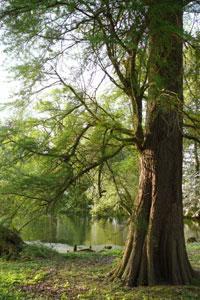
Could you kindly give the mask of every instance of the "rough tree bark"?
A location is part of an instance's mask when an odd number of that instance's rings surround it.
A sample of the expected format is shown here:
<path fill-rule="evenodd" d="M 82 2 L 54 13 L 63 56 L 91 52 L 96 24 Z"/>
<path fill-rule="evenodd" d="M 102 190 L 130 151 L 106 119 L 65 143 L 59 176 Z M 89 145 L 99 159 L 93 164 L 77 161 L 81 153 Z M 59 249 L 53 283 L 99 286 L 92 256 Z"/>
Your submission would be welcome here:
<path fill-rule="evenodd" d="M 129 238 L 127 242 L 123 258 L 119 266 L 114 272 L 113 277 L 120 277 L 128 286 L 151 285 L 160 283 L 179 284 L 188 284 L 194 275 L 187 257 L 185 246 L 183 227 L 182 196 L 182 117 L 181 113 L 183 98 L 182 73 L 183 75 L 182 44 L 181 36 L 182 28 L 182 0 L 172 1 L 152 0 L 150 5 L 149 12 L 149 33 L 150 37 L 149 50 L 150 55 L 149 78 L 149 90 L 146 127 L 146 135 L 145 142 L 141 151 L 139 189 L 135 205 L 135 211 L 133 215 L 133 222 L 130 226 Z"/>

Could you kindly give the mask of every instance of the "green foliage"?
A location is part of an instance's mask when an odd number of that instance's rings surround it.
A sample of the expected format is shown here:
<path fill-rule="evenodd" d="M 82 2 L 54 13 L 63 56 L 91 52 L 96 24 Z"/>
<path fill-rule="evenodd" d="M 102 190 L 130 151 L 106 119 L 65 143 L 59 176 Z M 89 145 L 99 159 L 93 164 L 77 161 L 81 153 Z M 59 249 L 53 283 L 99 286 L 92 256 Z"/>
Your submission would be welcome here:
<path fill-rule="evenodd" d="M 110 217 L 119 217 L 128 215 L 130 216 L 132 212 L 134 204 L 134 200 L 136 196 L 138 183 L 138 153 L 130 148 L 128 148 L 109 163 L 109 171 L 103 182 L 103 188 L 107 191 L 100 196 L 102 197 L 96 199 L 95 204 L 92 209 L 92 214 L 97 217 L 109 218 Z"/>
<path fill-rule="evenodd" d="M 99 114 L 100 121 L 90 123 L 90 113 L 78 101 L 71 92 L 65 89 L 56 89 L 46 96 L 48 100 L 40 99 L 32 110 L 34 117 L 21 113 L 21 119 L 15 119 L 7 125 L 1 127 L 0 134 L 2 142 L 1 154 L 2 158 L 0 165 L 1 171 L 0 180 L 1 208 L 3 214 L 8 216 L 8 220 L 23 218 L 24 224 L 47 210 L 54 212 L 63 212 L 71 214 L 88 213 L 92 206 L 96 206 L 94 210 L 96 215 L 101 215 L 101 207 L 107 202 L 110 207 L 110 215 L 121 215 L 128 212 L 130 213 L 137 184 L 137 152 L 131 148 L 123 149 L 119 140 L 124 138 L 121 123 L 127 110 L 121 107 L 120 93 L 114 93 L 109 101 L 105 98 L 105 107 L 109 110 L 113 102 L 118 101 L 119 109 L 113 110 L 113 121 L 107 113 L 101 110 Z M 113 132 L 115 127 L 119 128 L 119 131 Z M 120 153 L 113 154 L 118 148 Z M 101 193 L 104 189 L 107 193 Z M 65 101 L 66 96 L 69 100 Z"/>

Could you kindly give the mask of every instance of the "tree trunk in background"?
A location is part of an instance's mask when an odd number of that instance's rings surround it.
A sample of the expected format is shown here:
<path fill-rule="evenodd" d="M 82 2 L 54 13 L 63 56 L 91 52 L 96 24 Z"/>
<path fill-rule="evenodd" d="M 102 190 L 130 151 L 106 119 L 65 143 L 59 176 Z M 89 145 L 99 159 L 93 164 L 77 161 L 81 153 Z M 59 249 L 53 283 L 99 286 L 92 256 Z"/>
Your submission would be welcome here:
<path fill-rule="evenodd" d="M 177 284 L 189 284 L 193 275 L 187 256 L 185 245 L 183 227 L 182 196 L 182 114 L 181 114 L 183 94 L 182 79 L 183 70 L 182 53 L 182 42 L 179 35 L 182 31 L 182 1 L 167 1 L 157 0 L 150 2 L 149 24 L 150 38 L 149 95 L 147 105 L 146 138 L 140 159 L 140 171 L 139 190 L 135 205 L 135 210 L 124 255 L 120 265 L 112 276 L 121 278 L 128 286 L 147 285 L 152 285 L 160 283 Z"/>
<path fill-rule="evenodd" d="M 198 144 L 195 140 L 194 145 L 194 151 L 195 167 L 195 197 L 194 201 L 196 206 L 196 211 L 198 211 L 198 206 L 200 205 L 198 205 L 200 193 L 199 188 L 199 178 L 200 174 L 199 169 L 200 164 L 199 159 L 199 151 Z M 200 215 L 200 212 L 199 213 Z"/>
<path fill-rule="evenodd" d="M 194 143 L 194 151 L 195 165 L 195 172 L 198 173 L 199 173 L 199 168 L 200 164 L 199 161 L 198 149 L 198 145 L 196 141 Z"/>

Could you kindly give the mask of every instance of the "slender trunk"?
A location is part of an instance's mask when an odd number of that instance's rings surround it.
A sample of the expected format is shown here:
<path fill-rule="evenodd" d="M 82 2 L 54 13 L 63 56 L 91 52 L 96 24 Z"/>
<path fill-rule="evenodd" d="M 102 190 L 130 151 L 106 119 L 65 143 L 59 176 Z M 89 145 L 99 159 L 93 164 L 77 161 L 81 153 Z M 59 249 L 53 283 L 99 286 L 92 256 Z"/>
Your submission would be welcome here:
<path fill-rule="evenodd" d="M 198 145 L 196 141 L 194 143 L 194 151 L 195 167 L 195 194 L 194 205 L 196 209 L 197 212 L 198 208 L 199 196 L 200 195 L 199 186 L 199 175 L 200 177 L 199 168 L 200 164 L 199 159 Z"/>
<path fill-rule="evenodd" d="M 198 151 L 198 145 L 196 141 L 194 143 L 194 151 L 195 165 L 195 172 L 198 173 L 199 173 L 199 169 L 200 169 L 199 167 L 200 165 Z"/>
<path fill-rule="evenodd" d="M 139 190 L 135 205 L 134 221 L 130 228 L 129 237 L 122 262 L 112 276 L 121 278 L 128 286 L 151 285 L 160 283 L 179 284 L 189 284 L 193 275 L 186 253 L 183 228 L 182 195 L 182 118 L 181 114 L 182 106 L 182 42 L 179 36 L 182 29 L 182 8 L 181 1 L 167 1 L 157 0 L 151 2 L 149 13 L 150 43 L 149 91 L 146 127 L 146 137 L 140 160 L 140 171 Z"/>

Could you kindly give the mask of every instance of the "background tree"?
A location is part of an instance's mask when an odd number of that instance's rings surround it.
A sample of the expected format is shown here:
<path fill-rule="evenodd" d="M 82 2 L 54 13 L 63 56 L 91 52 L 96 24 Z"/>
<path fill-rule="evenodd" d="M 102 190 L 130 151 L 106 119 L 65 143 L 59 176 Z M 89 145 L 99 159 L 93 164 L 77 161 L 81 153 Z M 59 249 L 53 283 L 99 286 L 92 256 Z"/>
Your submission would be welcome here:
<path fill-rule="evenodd" d="M 186 110 L 185 108 L 184 129 L 184 135 L 190 138 L 185 140 L 184 145 L 185 150 L 183 170 L 183 178 L 184 214 L 189 217 L 194 217 L 198 218 L 200 213 L 199 200 L 199 161 L 200 157 L 199 140 L 200 129 L 199 124 L 199 113 L 200 109 L 199 92 L 200 77 L 199 70 L 199 38 L 199 34 L 197 31 L 196 36 L 196 41 L 193 46 L 185 49 L 185 69 L 184 73 L 185 91 L 185 102 Z"/>

